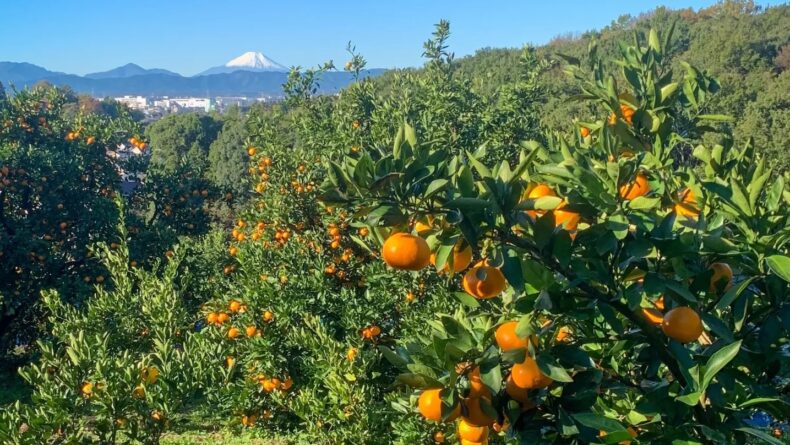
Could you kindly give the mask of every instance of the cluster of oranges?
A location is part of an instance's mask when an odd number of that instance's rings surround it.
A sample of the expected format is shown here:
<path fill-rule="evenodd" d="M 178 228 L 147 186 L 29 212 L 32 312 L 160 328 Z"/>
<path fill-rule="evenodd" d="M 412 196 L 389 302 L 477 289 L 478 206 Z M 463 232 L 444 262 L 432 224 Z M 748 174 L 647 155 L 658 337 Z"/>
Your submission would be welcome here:
<path fill-rule="evenodd" d="M 381 328 L 375 324 L 370 326 L 366 327 L 361 330 L 361 335 L 363 339 L 368 340 L 373 340 L 381 334 Z"/>
<path fill-rule="evenodd" d="M 257 172 L 259 175 L 259 181 L 255 189 L 259 193 L 263 193 L 268 188 L 268 184 L 270 177 L 268 170 L 272 165 L 272 159 L 267 156 L 263 156 L 258 160 L 257 167 L 250 167 L 250 174 L 254 174 Z M 253 147 L 248 147 L 248 156 L 254 157 L 258 151 Z"/>
<path fill-rule="evenodd" d="M 74 131 L 69 131 L 64 138 L 65 140 L 70 142 L 73 141 L 77 140 L 80 136 L 81 134 L 81 130 L 78 130 Z M 96 140 L 94 136 L 90 135 L 85 138 L 85 143 L 88 145 L 92 145 L 95 141 Z"/>
<path fill-rule="evenodd" d="M 259 374 L 254 377 L 254 379 L 260 386 L 263 391 L 267 393 L 271 393 L 277 390 L 285 392 L 289 391 L 293 387 L 293 382 L 292 378 L 287 376 L 282 380 L 276 377 L 268 378 L 263 374 Z"/>
<path fill-rule="evenodd" d="M 636 111 L 634 108 L 629 105 L 624 103 L 620 103 L 620 115 L 621 119 L 630 125 L 633 123 L 633 117 Z M 616 125 L 618 118 L 617 113 L 611 113 L 608 119 L 608 124 L 612 126 Z M 625 94 L 621 96 L 621 100 L 628 100 L 631 102 L 635 101 L 633 97 Z"/>
<path fill-rule="evenodd" d="M 130 138 L 129 138 L 128 142 L 133 146 L 137 148 L 141 151 L 145 151 L 147 147 L 147 143 L 141 139 L 134 136 Z"/>

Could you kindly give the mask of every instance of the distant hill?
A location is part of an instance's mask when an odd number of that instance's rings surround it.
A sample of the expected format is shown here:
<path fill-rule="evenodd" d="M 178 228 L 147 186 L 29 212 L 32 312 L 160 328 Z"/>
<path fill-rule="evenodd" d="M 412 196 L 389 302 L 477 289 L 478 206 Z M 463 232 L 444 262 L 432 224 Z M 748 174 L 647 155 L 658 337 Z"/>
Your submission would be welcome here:
<path fill-rule="evenodd" d="M 172 72 L 161 70 L 147 70 L 131 64 L 102 73 L 96 73 L 86 76 L 80 76 L 50 71 L 38 66 L 27 63 L 0 62 L 0 81 L 7 86 L 12 85 L 16 88 L 30 87 L 40 81 L 46 81 L 54 85 L 71 87 L 76 92 L 88 94 L 96 97 L 130 95 L 157 96 L 276 96 L 282 95 L 282 86 L 289 73 L 281 71 L 254 71 L 238 70 L 228 73 L 184 77 Z M 321 78 L 319 93 L 325 94 L 337 92 L 353 80 L 352 73 L 341 71 L 323 73 Z M 378 76 L 386 70 L 381 69 L 372 69 L 361 72 L 360 77 Z"/>
<path fill-rule="evenodd" d="M 130 63 L 107 71 L 87 74 L 84 77 L 92 79 L 117 78 L 123 78 L 144 75 L 160 74 L 165 75 L 180 76 L 180 74 L 162 69 L 146 69 L 133 63 Z"/>

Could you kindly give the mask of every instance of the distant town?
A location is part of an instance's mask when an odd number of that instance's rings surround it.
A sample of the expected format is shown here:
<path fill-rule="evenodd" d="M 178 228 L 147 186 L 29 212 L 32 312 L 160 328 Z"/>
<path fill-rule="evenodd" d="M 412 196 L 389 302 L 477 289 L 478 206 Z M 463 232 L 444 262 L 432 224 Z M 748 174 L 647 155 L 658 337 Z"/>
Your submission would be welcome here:
<path fill-rule="evenodd" d="M 235 97 L 180 97 L 158 96 L 149 97 L 125 95 L 126 96 L 113 97 L 112 99 L 142 113 L 146 121 L 156 120 L 169 114 L 198 111 L 207 112 L 214 111 L 223 112 L 230 107 L 236 106 L 240 108 L 247 108 L 256 103 L 268 103 L 280 100 L 278 96 L 245 97 L 241 96 Z"/>

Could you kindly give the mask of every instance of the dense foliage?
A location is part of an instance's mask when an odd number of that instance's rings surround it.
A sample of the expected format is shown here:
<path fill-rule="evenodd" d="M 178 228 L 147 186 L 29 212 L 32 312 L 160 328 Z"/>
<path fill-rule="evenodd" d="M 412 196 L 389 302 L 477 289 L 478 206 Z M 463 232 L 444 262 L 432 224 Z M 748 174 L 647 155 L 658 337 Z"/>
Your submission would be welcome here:
<path fill-rule="evenodd" d="M 142 128 L 124 108 L 45 86 L 1 98 L 0 167 L 0 335 L 32 354 L 18 372 L 31 394 L 0 411 L 0 442 L 12 444 L 69 443 L 160 443 L 170 431 L 220 429 L 235 437 L 249 434 L 279 443 L 359 444 L 518 443 L 777 443 L 788 418 L 787 379 L 788 285 L 790 274 L 787 174 L 773 148 L 782 148 L 786 94 L 785 6 L 759 11 L 747 2 L 729 1 L 699 12 L 659 10 L 638 19 L 624 17 L 602 31 L 518 51 L 489 49 L 457 62 L 448 48 L 449 24 L 441 21 L 424 48 L 426 67 L 358 80 L 335 97 L 316 95 L 325 66 L 288 75 L 285 102 L 227 114 L 177 114 Z M 764 90 L 733 82 L 724 65 L 748 77 L 762 70 Z M 357 77 L 365 68 L 365 59 L 351 48 L 344 69 Z M 120 194 L 120 173 L 143 179 L 131 194 Z M 144 152 L 126 162 L 104 154 L 123 146 Z M 761 31 L 718 32 L 718 23 L 747 23 Z M 709 50 L 714 39 L 729 41 L 726 52 Z"/>

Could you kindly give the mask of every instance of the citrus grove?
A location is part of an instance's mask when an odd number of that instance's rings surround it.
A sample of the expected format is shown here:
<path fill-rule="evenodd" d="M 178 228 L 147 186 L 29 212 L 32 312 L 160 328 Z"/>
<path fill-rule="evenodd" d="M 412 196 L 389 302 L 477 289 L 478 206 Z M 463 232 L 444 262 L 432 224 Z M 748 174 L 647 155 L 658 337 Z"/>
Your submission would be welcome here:
<path fill-rule="evenodd" d="M 671 443 L 676 444 L 781 443 L 782 431 L 754 426 L 754 415 L 769 415 L 776 426 L 787 420 L 787 337 L 790 272 L 787 174 L 773 171 L 757 146 L 737 145 L 720 130 L 732 120 L 716 112 L 717 80 L 694 66 L 667 62 L 673 28 L 636 35 L 616 60 L 601 60 L 594 42 L 585 57 L 559 56 L 588 114 L 568 116 L 565 131 L 542 131 L 536 105 L 546 94 L 535 81 L 538 72 L 559 67 L 524 49 L 520 72 L 491 99 L 480 95 L 458 71 L 447 46 L 449 23 L 441 22 L 425 47 L 425 73 L 396 73 L 391 91 L 380 91 L 371 79 L 359 79 L 335 97 L 314 95 L 324 67 L 289 74 L 283 103 L 249 110 L 244 127 L 245 195 L 222 187 L 188 161 L 127 167 L 147 172 L 146 181 L 127 198 L 113 190 L 117 175 L 111 162 L 92 168 L 103 182 L 67 199 L 48 193 L 42 177 L 69 182 L 55 189 L 70 194 L 81 175 L 48 173 L 44 160 L 30 160 L 44 147 L 71 163 L 76 159 L 104 159 L 104 147 L 124 141 L 155 151 L 131 119 L 58 116 L 58 129 L 38 128 L 43 93 L 59 97 L 58 89 L 19 92 L 0 109 L 13 124 L 2 132 L 0 224 L 26 227 L 2 232 L 3 276 L 41 274 L 39 279 L 18 277 L 2 282 L 2 307 L 24 308 L 41 320 L 34 358 L 18 372 L 31 390 L 29 400 L 9 404 L 0 414 L 0 442 L 15 444 L 66 443 L 160 443 L 198 421 L 239 436 L 249 434 L 284 443 L 371 444 Z M 358 77 L 366 62 L 351 46 L 345 69 Z M 69 281 L 44 264 L 70 264 Z M 111 216 L 87 219 L 85 210 Z"/>

